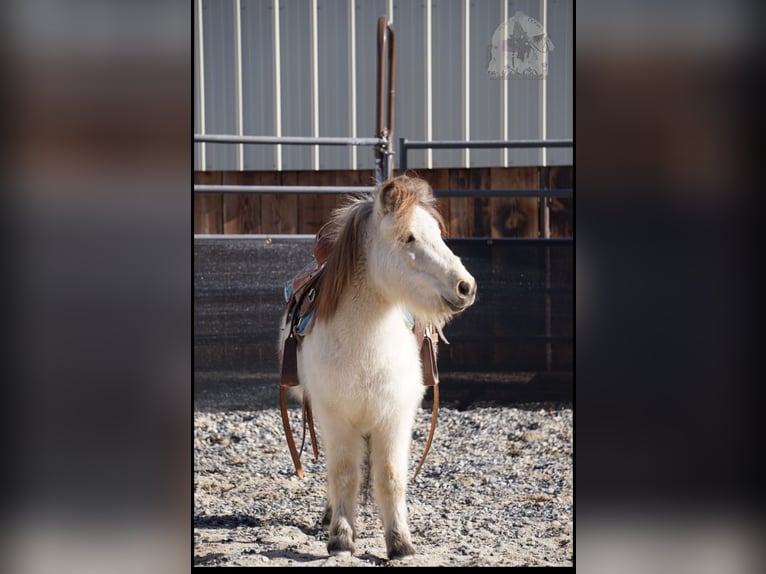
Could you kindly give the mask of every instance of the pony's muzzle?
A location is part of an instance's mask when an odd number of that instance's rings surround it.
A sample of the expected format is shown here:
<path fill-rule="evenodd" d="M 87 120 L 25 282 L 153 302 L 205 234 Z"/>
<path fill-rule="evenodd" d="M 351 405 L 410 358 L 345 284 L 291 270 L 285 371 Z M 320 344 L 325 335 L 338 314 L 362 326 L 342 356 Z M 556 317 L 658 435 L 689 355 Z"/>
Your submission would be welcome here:
<path fill-rule="evenodd" d="M 465 308 L 473 304 L 475 300 L 477 288 L 476 282 L 473 277 L 469 277 L 461 278 L 456 285 L 456 294 L 461 306 Z"/>

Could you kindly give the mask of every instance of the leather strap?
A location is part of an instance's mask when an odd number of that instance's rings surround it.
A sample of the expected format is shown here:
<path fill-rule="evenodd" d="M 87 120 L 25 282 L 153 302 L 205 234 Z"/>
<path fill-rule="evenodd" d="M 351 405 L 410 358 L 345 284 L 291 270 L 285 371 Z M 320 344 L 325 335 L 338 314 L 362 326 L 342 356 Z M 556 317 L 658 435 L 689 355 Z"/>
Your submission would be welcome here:
<path fill-rule="evenodd" d="M 287 410 L 286 385 L 280 385 L 280 407 L 283 424 L 290 452 L 297 474 L 301 478 L 303 478 L 303 471 L 300 460 L 300 456 L 296 448 L 289 420 L 288 412 Z"/>
<path fill-rule="evenodd" d="M 424 384 L 433 388 L 433 403 L 431 424 L 425 449 L 418 466 L 413 476 L 413 480 L 417 476 L 426 458 L 431 446 L 435 430 L 438 415 L 439 403 L 439 377 L 434 346 L 429 332 L 430 328 L 426 328 L 421 349 L 421 360 L 423 367 L 423 372 Z"/>

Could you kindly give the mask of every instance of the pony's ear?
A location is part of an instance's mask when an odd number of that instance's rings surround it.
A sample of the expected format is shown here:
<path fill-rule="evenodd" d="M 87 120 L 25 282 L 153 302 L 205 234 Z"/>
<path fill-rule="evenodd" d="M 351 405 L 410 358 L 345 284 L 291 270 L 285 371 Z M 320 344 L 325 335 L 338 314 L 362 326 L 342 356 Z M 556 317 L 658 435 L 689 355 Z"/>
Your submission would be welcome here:
<path fill-rule="evenodd" d="M 417 202 L 417 197 L 411 188 L 408 176 L 399 176 L 382 183 L 377 193 L 376 203 L 379 211 L 382 215 L 395 215 L 410 207 L 413 204 Z"/>
<path fill-rule="evenodd" d="M 377 193 L 376 203 L 379 211 L 382 215 L 394 214 L 401 203 L 401 192 L 398 188 L 396 180 L 392 179 L 382 184 Z"/>

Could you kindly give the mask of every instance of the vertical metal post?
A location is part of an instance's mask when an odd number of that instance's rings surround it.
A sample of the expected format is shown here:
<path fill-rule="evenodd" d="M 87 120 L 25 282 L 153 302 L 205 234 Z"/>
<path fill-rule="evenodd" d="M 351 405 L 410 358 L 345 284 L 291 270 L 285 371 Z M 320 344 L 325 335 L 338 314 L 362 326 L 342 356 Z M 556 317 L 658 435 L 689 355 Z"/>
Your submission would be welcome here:
<path fill-rule="evenodd" d="M 387 133 L 386 176 L 387 179 L 392 177 L 393 173 L 393 154 L 395 99 L 395 72 L 396 68 L 395 45 L 395 34 L 390 24 L 386 27 L 386 32 L 389 37 L 388 58 L 389 71 L 388 78 L 388 96 Z M 392 15 L 393 13 L 393 1 L 392 3 Z"/>
<path fill-rule="evenodd" d="M 201 135 L 206 133 L 205 96 L 205 77 L 204 54 L 204 32 L 202 2 L 204 0 L 197 0 L 196 4 L 197 12 L 197 23 L 198 51 L 199 55 L 198 62 L 199 100 L 199 127 Z M 206 143 L 202 142 L 200 144 L 200 162 L 202 171 L 206 171 Z"/>
<path fill-rule="evenodd" d="M 356 0 L 348 0 L 349 28 L 349 85 L 350 91 L 349 120 L 351 137 L 357 138 L 357 111 L 356 68 L 356 21 L 355 10 Z M 350 162 L 352 171 L 357 169 L 357 146 L 351 145 L 350 147 Z"/>
<path fill-rule="evenodd" d="M 310 63 L 311 69 L 311 91 L 312 113 L 312 137 L 319 137 L 319 123 L 318 68 L 318 27 L 317 0 L 311 0 L 310 9 L 310 17 L 311 59 Z M 312 167 L 315 171 L 319 169 L 319 146 L 315 145 L 312 149 Z"/>
<path fill-rule="evenodd" d="M 547 75 L 543 75 L 540 79 L 540 139 L 547 140 Z M 547 0 L 540 0 L 541 23 L 543 31 L 543 39 L 544 53 L 543 58 L 547 58 Z M 540 150 L 540 165 L 544 167 L 547 166 L 547 148 L 543 147 Z"/>
<path fill-rule="evenodd" d="M 509 82 L 508 78 L 501 78 L 501 110 L 500 114 L 501 120 L 501 136 L 503 140 L 509 140 L 508 115 L 508 100 Z M 502 54 L 502 68 L 504 74 L 507 69 L 508 65 L 508 52 L 504 48 L 506 39 L 508 32 L 507 24 L 508 18 L 508 0 L 502 0 L 501 5 L 501 21 L 503 24 L 503 36 L 500 46 L 500 51 Z M 503 148 L 502 153 L 502 167 L 508 167 L 508 148 Z"/>
<path fill-rule="evenodd" d="M 407 155 L 407 142 L 406 138 L 400 138 L 399 153 L 399 170 L 400 174 L 405 174 L 408 168 Z"/>
<path fill-rule="evenodd" d="M 551 262 L 550 245 L 545 246 L 545 330 L 547 339 L 551 336 L 552 328 L 550 288 L 552 284 L 551 277 Z M 547 140 L 547 75 L 542 75 L 540 89 L 540 139 Z M 551 237 L 550 222 L 550 197 L 541 197 L 540 200 L 542 236 L 546 239 Z M 547 147 L 541 147 L 540 152 L 541 174 L 543 178 L 541 188 L 548 189 L 549 177 L 549 170 L 547 166 Z M 543 32 L 543 45 L 547 53 L 547 0 L 540 0 L 540 7 Z M 552 368 L 552 346 L 549 340 L 546 345 L 546 367 L 549 372 Z"/>
<path fill-rule="evenodd" d="M 552 271 L 550 245 L 545 245 L 544 267 L 545 293 L 545 325 L 546 347 L 546 367 L 547 371 L 552 371 L 552 345 L 549 341 L 552 334 L 552 320 L 551 297 L 550 292 L 552 284 L 552 280 L 551 275 Z M 547 239 L 551 238 L 550 220 L 550 197 L 542 197 L 539 199 L 540 211 L 541 234 L 543 238 Z M 550 176 L 548 166 L 543 166 L 540 171 L 541 177 L 541 189 L 548 189 Z"/>
<path fill-rule="evenodd" d="M 243 128 L 243 112 L 242 43 L 241 3 L 240 0 L 235 0 L 234 5 L 235 51 L 234 49 L 235 73 L 235 106 L 236 134 L 241 136 L 244 135 Z M 244 144 L 237 144 L 237 169 L 241 171 L 244 170 Z"/>
<path fill-rule="evenodd" d="M 432 62 L 432 0 L 425 0 L 425 103 L 425 136 L 426 141 L 432 141 L 433 133 L 433 119 L 432 90 L 433 77 Z M 432 169 L 433 165 L 433 149 L 426 149 L 426 169 Z"/>
<path fill-rule="evenodd" d="M 376 137 L 386 140 L 375 149 L 375 171 L 376 181 L 380 182 L 391 177 L 392 173 L 391 150 L 391 140 L 393 133 L 395 89 L 395 40 L 393 31 L 388 24 L 385 16 L 381 16 L 378 20 L 377 52 L 377 85 L 376 120 Z M 387 106 L 384 101 L 386 82 L 386 59 L 388 63 L 388 95 Z"/>
<path fill-rule="evenodd" d="M 282 137 L 281 90 L 281 71 L 280 28 L 280 19 L 279 15 L 280 9 L 279 0 L 273 0 L 273 37 L 274 41 L 273 50 L 274 57 L 273 61 L 274 91 L 274 131 L 276 137 Z M 275 146 L 275 171 L 282 171 L 282 146 L 279 144 Z"/>
<path fill-rule="evenodd" d="M 377 81 L 376 104 L 376 136 L 381 138 L 385 137 L 383 112 L 384 106 L 383 98 L 384 82 L 384 67 L 385 39 L 386 17 L 382 16 L 378 18 L 377 41 Z M 375 175 L 377 184 L 385 180 L 383 163 L 384 152 L 379 145 L 375 149 Z"/>
<path fill-rule="evenodd" d="M 463 29 L 462 33 L 463 45 L 462 55 L 463 59 L 463 136 L 464 140 L 470 140 L 470 112 L 471 112 L 470 99 L 470 0 L 463 0 L 462 9 Z M 470 167 L 470 149 L 465 148 L 463 154 L 464 167 Z"/>

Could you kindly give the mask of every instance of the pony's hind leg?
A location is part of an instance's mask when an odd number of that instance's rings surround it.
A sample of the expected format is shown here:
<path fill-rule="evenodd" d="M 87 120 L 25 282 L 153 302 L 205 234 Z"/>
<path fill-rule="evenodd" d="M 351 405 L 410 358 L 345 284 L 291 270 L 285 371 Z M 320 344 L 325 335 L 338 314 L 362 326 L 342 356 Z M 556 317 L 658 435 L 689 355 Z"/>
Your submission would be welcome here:
<path fill-rule="evenodd" d="M 404 558 L 415 554 L 408 525 L 406 501 L 408 452 L 411 427 L 397 429 L 396 434 L 379 432 L 373 433 L 371 440 L 370 460 L 373 479 L 374 493 L 381 513 L 388 559 Z"/>
<path fill-rule="evenodd" d="M 332 510 L 328 501 L 325 506 L 322 517 L 321 522 L 321 526 L 324 531 L 329 528 L 332 518 Z"/>
<path fill-rule="evenodd" d="M 362 437 L 351 429 L 342 429 L 342 432 L 325 432 L 326 455 L 328 476 L 328 499 L 323 524 L 329 519 L 329 537 L 327 548 L 330 555 L 354 552 L 355 523 L 361 472 L 361 465 L 364 449 Z"/>

